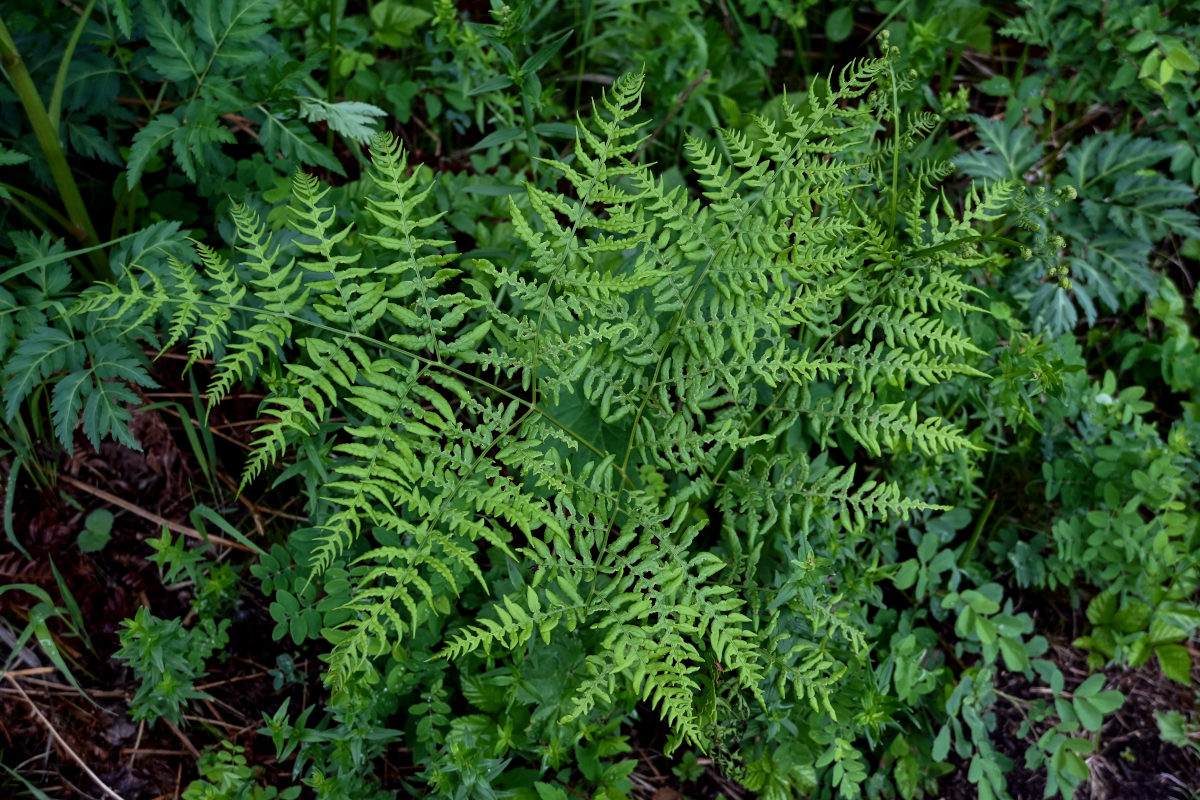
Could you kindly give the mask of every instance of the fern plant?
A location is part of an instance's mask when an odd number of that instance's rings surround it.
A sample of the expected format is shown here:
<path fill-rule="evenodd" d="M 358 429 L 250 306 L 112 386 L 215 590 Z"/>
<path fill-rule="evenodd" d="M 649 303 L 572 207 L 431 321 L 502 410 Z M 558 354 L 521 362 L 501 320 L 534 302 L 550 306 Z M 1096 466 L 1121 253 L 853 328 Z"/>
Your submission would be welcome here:
<path fill-rule="evenodd" d="M 636 158 L 647 131 L 636 115 L 644 78 L 635 74 L 618 79 L 565 157 L 545 161 L 564 192 L 531 186 L 509 206 L 522 257 L 503 263 L 456 257 L 394 137 L 375 137 L 365 206 L 336 210 L 314 177 L 296 174 L 286 229 L 272 231 L 250 205 L 234 204 L 235 255 L 197 244 L 195 264 L 176 257 L 140 263 L 86 296 L 76 312 L 136 325 L 163 317 L 168 347 L 185 342 L 192 360 L 216 359 L 209 402 L 218 403 L 238 382 L 258 375 L 270 388 L 242 485 L 254 481 L 290 452 L 328 453 L 310 561 L 315 583 L 332 571 L 349 599 L 324 620 L 331 708 L 345 721 L 370 706 L 364 696 L 429 647 L 442 662 L 469 664 L 500 658 L 517 663 L 567 639 L 582 642 L 581 669 L 563 686 L 570 696 L 551 720 L 566 727 L 624 712 L 626 698 L 644 699 L 671 725 L 672 743 L 725 752 L 750 733 L 717 709 L 803 708 L 814 746 L 846 797 L 866 778 L 855 709 L 871 669 L 864 616 L 829 569 L 882 521 L 943 509 L 936 492 L 911 495 L 886 477 L 891 459 L 911 453 L 973 459 L 982 448 L 960 421 L 921 415 L 913 392 L 948 379 L 980 380 L 985 354 L 965 332 L 964 320 L 987 312 L 973 303 L 972 271 L 996 258 L 991 243 L 1014 223 L 1041 231 L 1035 217 L 1056 199 L 1029 195 L 1013 180 L 970 189 L 958 209 L 938 190 L 951 167 L 911 157 L 936 117 L 900 114 L 894 49 L 882 56 L 857 62 L 784 109 L 784 121 L 687 143 L 697 188 L 674 187 Z M 417 741 L 453 755 L 463 731 L 456 723 L 448 735 L 426 728 Z M 491 766 L 469 780 L 484 787 L 496 771 Z M 838 738 L 820 740 L 827 722 L 835 723 Z"/>

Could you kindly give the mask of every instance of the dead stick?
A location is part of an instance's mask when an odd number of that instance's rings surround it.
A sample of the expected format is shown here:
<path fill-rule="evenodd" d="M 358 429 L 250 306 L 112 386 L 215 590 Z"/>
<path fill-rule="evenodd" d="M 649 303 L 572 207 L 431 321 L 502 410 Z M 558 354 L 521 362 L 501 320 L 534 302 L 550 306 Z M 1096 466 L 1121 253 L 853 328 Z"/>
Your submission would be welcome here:
<path fill-rule="evenodd" d="M 100 788 L 106 795 L 117 800 L 124 800 L 124 798 L 109 787 L 97 776 L 59 734 L 54 727 L 11 674 L 5 676 L 17 690 L 33 711 L 38 720 L 44 725 L 51 735 L 67 753 L 80 767 Z"/>
<path fill-rule="evenodd" d="M 68 476 L 60 474 L 59 480 L 154 523 L 165 527 L 174 532 L 199 541 L 216 544 L 248 552 L 253 552 L 250 548 L 238 542 L 214 535 L 205 535 L 188 526 L 168 520 L 110 493 Z"/>

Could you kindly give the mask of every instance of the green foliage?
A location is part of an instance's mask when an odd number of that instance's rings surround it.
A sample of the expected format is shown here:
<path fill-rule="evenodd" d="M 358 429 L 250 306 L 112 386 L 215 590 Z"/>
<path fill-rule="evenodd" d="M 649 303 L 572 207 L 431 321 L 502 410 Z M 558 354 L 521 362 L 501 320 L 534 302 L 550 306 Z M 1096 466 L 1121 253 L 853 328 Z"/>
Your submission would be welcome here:
<path fill-rule="evenodd" d="M 371 104 L 359 102 L 329 102 L 311 95 L 306 80 L 311 67 L 288 58 L 276 58 L 283 46 L 272 33 L 270 21 L 279 0 L 185 4 L 177 8 L 174 3 L 161 0 L 155 3 L 139 3 L 128 20 L 116 19 L 120 38 L 129 39 L 136 32 L 145 38 L 148 48 L 140 50 L 147 64 L 181 100 L 174 109 L 157 113 L 134 137 L 128 160 L 127 178 L 130 188 L 138 182 L 150 159 L 168 149 L 191 181 L 206 179 L 196 165 L 227 173 L 234 167 L 220 145 L 235 143 L 235 136 L 225 117 L 238 113 L 257 126 L 259 142 L 267 156 L 281 153 L 286 160 L 315 164 L 341 174 L 341 165 L 304 123 L 324 122 L 348 141 L 363 143 L 372 135 L 372 120 L 386 113 Z"/>
<path fill-rule="evenodd" d="M 16 232 L 11 237 L 25 284 L 11 292 L 0 287 L 0 371 L 5 379 L 3 391 L 5 421 L 12 424 L 27 404 L 49 409 L 53 438 L 70 453 L 74 448 L 74 428 L 82 418 L 84 434 L 94 448 L 107 436 L 137 450 L 139 446 L 127 428 L 132 416 L 128 407 L 142 404 L 132 387 L 152 388 L 158 385 L 148 374 L 145 355 L 134 337 L 149 337 L 151 332 L 92 317 L 69 316 L 64 313 L 74 294 L 70 289 L 71 277 L 63 243 L 45 235 L 38 237 Z M 123 240 L 112 252 L 113 265 L 132 265 L 160 248 L 168 248 L 180 241 L 178 223 L 160 223 Z M 32 415 L 36 420 L 42 417 L 35 411 Z"/>
<path fill-rule="evenodd" d="M 155 552 L 153 559 L 160 569 L 164 583 L 171 584 L 185 578 L 193 587 L 192 609 L 196 615 L 196 623 L 186 630 L 181 619 L 159 619 L 143 606 L 132 620 L 126 620 L 120 633 L 121 648 L 113 656 L 127 662 L 141 684 L 131 702 L 131 713 L 135 719 L 154 721 L 162 716 L 177 726 L 181 721 L 186 707 L 191 701 L 212 698 L 195 685 L 205 674 L 205 663 L 213 654 L 222 651 L 228 642 L 229 612 L 237 592 L 235 576 L 228 564 L 208 564 L 199 552 L 187 548 L 182 536 L 175 540 L 165 528 L 161 538 L 147 540 Z"/>
<path fill-rule="evenodd" d="M 421 188 L 392 137 L 376 137 L 363 207 L 340 213 L 316 179 L 295 176 L 286 230 L 272 232 L 249 206 L 234 204 L 238 262 L 198 244 L 199 271 L 176 256 L 126 272 L 120 285 L 92 291 L 77 312 L 107 319 L 165 320 L 169 345 L 186 340 L 191 359 L 218 358 L 209 399 L 215 404 L 240 380 L 262 373 L 272 387 L 242 483 L 248 486 L 282 455 L 316 438 L 326 473 L 315 525 L 294 553 L 277 548 L 255 570 L 275 601 L 276 636 L 326 639 L 333 733 L 315 733 L 280 713 L 267 721 L 278 748 L 311 762 L 310 783 L 332 797 L 377 750 L 390 704 L 372 697 L 374 685 L 434 686 L 411 713 L 426 720 L 414 733 L 430 764 L 423 777 L 438 794 L 491 797 L 503 785 L 506 754 L 524 750 L 509 723 L 447 715 L 442 674 L 498 658 L 517 666 L 572 642 L 574 665 L 554 692 L 538 696 L 532 718 L 557 729 L 549 745 L 564 754 L 588 727 L 618 720 L 631 699 L 647 701 L 671 725 L 672 744 L 733 750 L 746 786 L 770 794 L 811 788 L 814 773 L 785 766 L 806 757 L 845 798 L 859 796 L 870 773 L 858 736 L 877 742 L 891 716 L 885 707 L 863 711 L 859 693 L 873 670 L 866 646 L 867 618 L 854 609 L 886 572 L 842 588 L 821 578 L 852 555 L 869 527 L 946 508 L 890 477 L 889 459 L 914 455 L 972 460 L 982 448 L 959 425 L 903 399 L 918 387 L 983 377 L 984 356 L 962 324 L 982 312 L 966 275 L 998 258 L 984 249 L 1002 225 L 1030 226 L 1053 201 L 1004 179 L 968 193 L 959 212 L 935 192 L 948 167 L 912 154 L 933 118 L 879 135 L 881 121 L 899 127 L 893 53 L 843 69 L 838 88 L 821 89 L 749 131 L 723 130 L 719 147 L 691 138 L 686 148 L 701 191 L 674 187 L 633 159 L 646 137 L 635 117 L 642 77 L 619 79 L 574 144 L 572 159 L 544 162 L 573 188 L 568 196 L 532 186 L 508 204 L 522 258 L 507 262 L 457 259 L 428 206 L 433 186 Z M 958 609 L 957 632 L 985 662 L 1032 674 L 1029 658 L 1044 651 L 1026 615 L 1000 614 L 1000 586 L 954 591 L 961 575 L 954 567 L 949 593 L 939 591 L 940 609 Z M 961 689 L 946 707 L 965 757 L 975 750 L 981 785 L 1003 791 L 987 729 L 970 721 L 970 740 L 958 728 Z M 791 755 L 743 751 L 759 724 L 779 725 L 770 707 L 783 703 L 798 741 Z M 464 695 L 486 712 L 514 702 L 488 699 L 464 683 Z M 842 460 L 857 448 L 878 461 L 873 468 Z M 986 672 L 960 683 L 987 698 Z M 311 577 L 291 566 L 305 549 Z M 318 586 L 340 601 L 316 603 Z"/>
<path fill-rule="evenodd" d="M 1157 140 L 1107 133 L 1089 137 L 1066 152 L 1066 170 L 1055 183 L 1061 187 L 1069 186 L 1079 194 L 1080 203 L 1062 207 L 1055 222 L 1072 254 L 1068 261 L 1073 293 L 1059 292 L 1060 273 L 1052 273 L 1034 289 L 1030 288 L 1037 276 L 1029 269 L 1015 271 L 1009 278 L 1012 294 L 1028 303 L 1035 326 L 1059 334 L 1075 328 L 1081 308 L 1089 325 L 1097 321 L 1099 301 L 1111 311 L 1124 310 L 1141 298 L 1158 293 L 1159 277 L 1149 268 L 1156 244 L 1168 236 L 1197 237 L 1200 231 L 1192 205 L 1196 195 L 1186 184 L 1168 179 L 1153 168 L 1177 153 L 1178 147 Z M 975 117 L 974 122 L 984 148 L 956 158 L 955 163 L 971 176 L 985 179 L 1020 178 L 1042 160 L 1042 149 L 1032 128 Z"/>
<path fill-rule="evenodd" d="M 120 636 L 122 646 L 114 656 L 127 661 L 141 685 L 130 703 L 133 719 L 154 721 L 162 716 L 176 725 L 181 722 L 185 706 L 193 700 L 212 698 L 194 686 L 204 674 L 204 661 L 227 642 L 227 619 L 218 623 L 210 618 L 204 619 L 191 629 L 184 629 L 179 619 L 158 619 L 143 606 L 132 620 L 125 620 Z"/>
<path fill-rule="evenodd" d="M 1099 669 L 1150 664 L 1187 684 L 1197 623 L 1200 352 L 1188 263 L 1197 254 L 1194 3 L 1024 0 L 1017 18 L 990 3 L 616 2 L 404 3 L 101 1 L 67 24 L 20 0 L 2 13 L 43 95 L 94 213 L 115 241 L 72 253 L 53 233 L 80 234 L 39 192 L 59 175 L 38 153 L 32 115 L 0 114 L 0 211 L 20 224 L 0 270 L 0 370 L 16 465 L 6 485 L 6 534 L 21 467 L 58 444 L 136 443 L 127 424 L 153 380 L 142 347 L 181 350 L 211 409 L 247 386 L 263 398 L 240 493 L 293 493 L 306 522 L 260 548 L 207 505 L 192 517 L 249 547 L 276 641 L 275 706 L 261 729 L 292 778 L 276 787 L 231 744 L 207 751 L 185 797 L 383 797 L 375 769 L 403 744 L 406 791 L 456 799 L 626 797 L 632 791 L 629 728 L 661 731 L 680 780 L 702 778 L 702 762 L 763 797 L 940 797 L 942 776 L 963 773 L 982 797 L 1005 797 L 1012 753 L 1046 778 L 1047 796 L 1072 797 L 1108 744 L 1106 719 L 1124 702 Z M 239 575 L 167 534 L 149 541 L 166 584 L 191 584 L 194 626 L 142 612 L 122 630 L 120 654 L 142 684 L 132 704 L 137 718 L 181 720 L 210 661 L 225 647 Z M 1064 633 L 1034 611 L 1047 595 L 1073 608 L 1093 675 L 1072 689 L 1057 662 Z M 77 614 L 39 594 L 21 635 L 61 660 L 48 624 L 83 633 Z M 874 27 L 885 31 L 883 54 L 825 74 Z M 301 656 L 319 655 L 327 697 L 306 690 Z M 111 263 L 116 279 L 81 293 L 93 255 Z M 1160 714 L 1164 739 L 1187 743 L 1188 719 Z M 81 550 L 104 548 L 103 519 L 85 522 Z M 210 444 L 201 467 L 211 480 L 220 467 Z"/>
<path fill-rule="evenodd" d="M 1025 15 L 1012 19 L 1000 32 L 1024 43 L 1046 48 L 1046 57 L 1027 78 L 1046 96 L 1046 105 L 1056 111 L 1055 103 L 1065 104 L 1064 120 L 1071 110 L 1095 103 L 1133 106 L 1166 142 L 1176 145 L 1171 166 L 1176 176 L 1194 187 L 1200 185 L 1200 135 L 1196 112 L 1200 105 L 1196 36 L 1200 28 L 1195 0 L 1159 0 L 1107 9 L 1100 0 L 1019 0 Z"/>
<path fill-rule="evenodd" d="M 255 781 L 262 769 L 248 766 L 246 759 L 230 742 L 224 741 L 219 748 L 211 750 L 202 755 L 199 762 L 200 778 L 189 783 L 182 794 L 183 800 L 294 800 L 300 795 L 301 787 L 297 786 L 289 787 L 281 791 L 273 787 L 263 787 Z"/>
<path fill-rule="evenodd" d="M 106 509 L 97 509 L 89 514 L 85 521 L 84 529 L 77 538 L 77 543 L 81 551 L 86 553 L 95 552 L 104 548 L 111 539 L 111 531 L 114 519 L 112 513 Z"/>

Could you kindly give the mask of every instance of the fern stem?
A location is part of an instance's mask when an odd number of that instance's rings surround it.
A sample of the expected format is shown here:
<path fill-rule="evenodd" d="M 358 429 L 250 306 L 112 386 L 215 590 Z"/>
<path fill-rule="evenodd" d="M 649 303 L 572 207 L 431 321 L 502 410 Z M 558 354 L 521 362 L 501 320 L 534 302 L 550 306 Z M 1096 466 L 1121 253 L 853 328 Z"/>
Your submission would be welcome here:
<path fill-rule="evenodd" d="M 918 250 L 905 252 L 901 255 L 906 258 L 917 258 L 950 249 L 954 249 L 969 244 L 988 242 L 997 242 L 1006 244 L 1017 249 L 1025 247 L 1019 242 L 1009 238 L 994 234 L 965 237 Z"/>
<path fill-rule="evenodd" d="M 41 97 L 1 16 L 0 19 L 0 58 L 34 132 L 71 223 L 72 235 L 86 245 L 96 245 L 99 240 L 62 148 L 56 127 L 52 123 Z M 111 280 L 112 274 L 104 254 L 97 249 L 91 249 L 88 254 L 92 270 L 84 270 L 82 276 L 87 280 Z"/>
<path fill-rule="evenodd" d="M 888 68 L 891 84 L 893 105 L 892 112 L 893 119 L 892 182 L 890 204 L 889 239 L 894 240 L 898 209 L 899 157 L 901 128 L 897 79 L 894 66 L 889 59 Z"/>

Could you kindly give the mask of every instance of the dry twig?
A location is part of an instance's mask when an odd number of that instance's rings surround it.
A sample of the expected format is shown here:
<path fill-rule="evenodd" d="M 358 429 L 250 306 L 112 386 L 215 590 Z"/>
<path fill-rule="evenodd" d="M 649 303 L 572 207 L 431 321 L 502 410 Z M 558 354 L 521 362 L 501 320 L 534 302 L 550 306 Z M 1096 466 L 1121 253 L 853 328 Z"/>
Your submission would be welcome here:
<path fill-rule="evenodd" d="M 6 675 L 7 680 L 14 686 L 33 711 L 36 717 L 46 728 L 53 738 L 106 795 L 117 800 L 124 800 L 124 798 L 109 787 L 93 772 L 83 760 L 58 733 L 50 721 L 45 717 L 37 706 L 12 675 Z"/>

